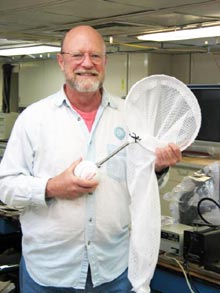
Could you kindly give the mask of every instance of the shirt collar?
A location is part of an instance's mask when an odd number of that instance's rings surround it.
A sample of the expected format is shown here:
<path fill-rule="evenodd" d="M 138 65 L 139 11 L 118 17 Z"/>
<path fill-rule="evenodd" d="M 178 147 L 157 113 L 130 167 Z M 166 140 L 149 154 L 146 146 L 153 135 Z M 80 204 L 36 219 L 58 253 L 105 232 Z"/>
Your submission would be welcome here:
<path fill-rule="evenodd" d="M 117 109 L 117 106 L 112 95 L 103 88 L 102 89 L 102 99 L 101 106 L 104 107 L 110 106 L 111 108 L 116 109 Z M 63 103 L 67 103 L 65 104 L 70 105 L 67 97 L 64 90 L 64 86 L 62 86 L 60 90 L 57 94 L 55 98 L 55 104 L 59 107 L 63 105 Z"/>
<path fill-rule="evenodd" d="M 67 97 L 64 90 L 64 86 L 62 86 L 60 90 L 56 95 L 55 99 L 55 103 L 58 107 L 62 106 L 63 103 L 68 101 Z"/>

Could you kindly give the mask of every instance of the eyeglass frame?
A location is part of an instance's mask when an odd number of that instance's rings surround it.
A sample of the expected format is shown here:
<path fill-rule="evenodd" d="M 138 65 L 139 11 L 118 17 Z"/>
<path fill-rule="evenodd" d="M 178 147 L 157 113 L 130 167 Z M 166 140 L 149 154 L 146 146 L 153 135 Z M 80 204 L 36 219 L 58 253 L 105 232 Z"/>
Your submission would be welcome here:
<path fill-rule="evenodd" d="M 73 53 L 61 51 L 60 54 L 63 55 L 70 55 L 70 56 L 75 62 L 80 63 L 84 61 L 86 55 L 85 54 L 87 53 L 79 52 L 75 52 Z M 92 63 L 96 64 L 100 64 L 102 61 L 104 56 L 106 56 L 105 54 L 93 53 L 88 53 L 89 56 L 92 62 Z"/>

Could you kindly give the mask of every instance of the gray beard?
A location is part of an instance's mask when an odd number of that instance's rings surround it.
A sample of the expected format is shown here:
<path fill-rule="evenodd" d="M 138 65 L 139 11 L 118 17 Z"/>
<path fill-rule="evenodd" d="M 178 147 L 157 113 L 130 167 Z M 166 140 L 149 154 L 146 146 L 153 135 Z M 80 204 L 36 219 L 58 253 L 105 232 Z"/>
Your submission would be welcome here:
<path fill-rule="evenodd" d="M 76 81 L 76 82 L 71 83 L 74 88 L 79 92 L 95 92 L 101 88 L 102 87 L 102 83 L 99 81 L 89 81 L 91 82 L 85 81 L 79 81 L 81 82 Z"/>

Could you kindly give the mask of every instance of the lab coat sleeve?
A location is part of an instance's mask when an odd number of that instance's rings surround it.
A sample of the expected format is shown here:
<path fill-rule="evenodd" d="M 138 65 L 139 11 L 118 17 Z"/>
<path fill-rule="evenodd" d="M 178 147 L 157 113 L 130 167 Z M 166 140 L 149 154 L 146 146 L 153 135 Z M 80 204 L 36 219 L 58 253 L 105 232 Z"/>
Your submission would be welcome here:
<path fill-rule="evenodd" d="M 9 140 L 2 160 L 0 166 L 0 199 L 2 202 L 15 208 L 24 208 L 31 205 L 46 205 L 45 196 L 45 190 L 47 182 L 49 178 L 45 177 L 41 178 L 34 175 L 33 170 L 35 151 L 35 147 L 34 145 L 37 140 L 37 129 L 32 128 L 32 132 L 30 136 L 27 120 L 27 115 L 22 113 L 17 119 L 13 129 Z M 34 136 L 36 141 L 32 141 Z"/>

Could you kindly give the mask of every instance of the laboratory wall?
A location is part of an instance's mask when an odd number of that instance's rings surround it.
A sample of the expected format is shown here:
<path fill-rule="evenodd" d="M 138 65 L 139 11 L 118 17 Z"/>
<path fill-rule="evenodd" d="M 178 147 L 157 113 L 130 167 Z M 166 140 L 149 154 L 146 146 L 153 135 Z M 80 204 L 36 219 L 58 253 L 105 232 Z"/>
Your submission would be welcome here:
<path fill-rule="evenodd" d="M 125 97 L 133 84 L 137 81 L 147 76 L 154 74 L 165 74 L 174 76 L 187 84 L 190 83 L 215 84 L 220 83 L 220 56 L 215 54 L 207 53 L 202 54 L 198 53 L 186 54 L 168 54 L 146 53 L 114 53 L 108 55 L 105 84 L 106 89 L 112 93 L 120 97 Z M 55 57 L 52 59 L 36 61 L 28 61 L 20 63 L 14 67 L 13 75 L 12 89 L 11 93 L 13 102 L 13 109 L 16 109 L 17 103 L 19 107 L 25 107 L 34 102 L 47 96 L 60 89 L 64 80 L 62 72 L 60 70 Z M 2 70 L 0 70 L 0 108 L 2 104 L 2 86 L 3 81 Z"/>
<path fill-rule="evenodd" d="M 197 84 L 220 84 L 220 55 L 211 53 L 192 53 L 194 54 L 172 55 L 171 62 L 171 69 L 172 75 L 176 77 L 186 83 Z"/>
<path fill-rule="evenodd" d="M 30 104 L 51 94 L 59 90 L 63 82 L 63 75 L 57 63 L 56 59 L 51 59 L 49 60 L 25 62 L 20 64 L 19 69 L 19 82 L 18 86 L 19 90 L 19 107 L 25 107 Z"/>

